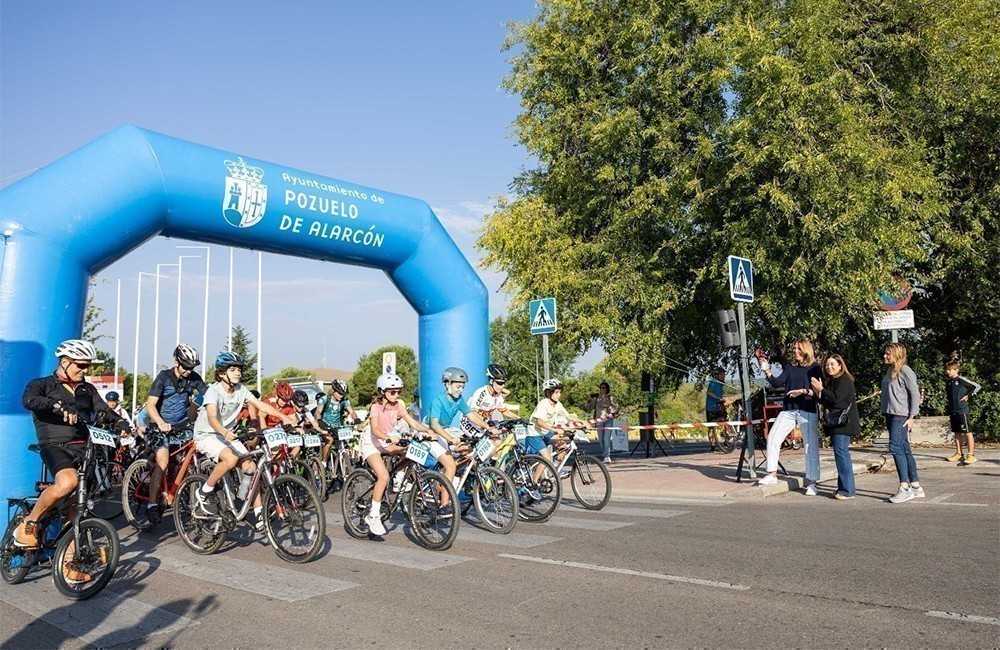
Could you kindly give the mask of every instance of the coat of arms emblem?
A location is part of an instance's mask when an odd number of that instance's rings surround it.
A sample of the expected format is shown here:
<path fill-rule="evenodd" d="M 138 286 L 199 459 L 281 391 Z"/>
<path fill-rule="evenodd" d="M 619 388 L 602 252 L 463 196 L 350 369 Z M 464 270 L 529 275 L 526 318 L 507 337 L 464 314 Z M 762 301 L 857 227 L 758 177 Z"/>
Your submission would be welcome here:
<path fill-rule="evenodd" d="M 239 156 L 236 162 L 228 160 L 224 161 L 229 173 L 226 179 L 222 208 L 224 217 L 231 226 L 243 228 L 253 226 L 263 218 L 267 202 L 267 186 L 261 182 L 264 172 L 262 168 L 248 165 Z"/>

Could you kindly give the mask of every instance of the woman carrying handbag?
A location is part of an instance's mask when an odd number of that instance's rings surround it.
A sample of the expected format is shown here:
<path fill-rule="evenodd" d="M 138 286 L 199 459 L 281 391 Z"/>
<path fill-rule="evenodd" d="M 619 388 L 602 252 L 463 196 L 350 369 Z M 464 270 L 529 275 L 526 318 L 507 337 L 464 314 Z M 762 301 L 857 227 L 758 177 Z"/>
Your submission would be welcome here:
<path fill-rule="evenodd" d="M 855 499 L 855 483 L 849 447 L 852 437 L 858 436 L 860 432 L 859 417 L 854 378 L 848 370 L 842 356 L 837 353 L 828 357 L 824 365 L 827 380 L 825 386 L 818 378 L 812 377 L 811 382 L 812 387 L 820 396 L 820 400 L 823 410 L 822 424 L 824 430 L 831 438 L 838 476 L 838 488 L 834 498 L 841 500 Z"/>

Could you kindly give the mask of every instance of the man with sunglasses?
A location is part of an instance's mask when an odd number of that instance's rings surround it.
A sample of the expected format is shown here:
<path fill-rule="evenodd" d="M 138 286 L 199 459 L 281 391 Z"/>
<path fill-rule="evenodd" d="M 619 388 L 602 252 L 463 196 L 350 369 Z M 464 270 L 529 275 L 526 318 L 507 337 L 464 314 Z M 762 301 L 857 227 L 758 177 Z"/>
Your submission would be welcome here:
<path fill-rule="evenodd" d="M 167 434 L 175 427 L 182 428 L 196 417 L 197 407 L 193 400 L 195 395 L 205 395 L 208 386 L 194 368 L 200 364 L 199 354 L 194 347 L 180 343 L 174 350 L 174 365 L 172 369 L 161 371 L 153 381 L 146 404 L 148 420 L 157 426 L 162 435 L 153 438 L 155 465 L 150 476 L 149 501 L 147 505 L 147 519 L 150 524 L 158 524 L 163 517 L 157 498 L 162 477 L 168 466 L 170 438 Z"/>
<path fill-rule="evenodd" d="M 99 420 L 107 427 L 117 429 L 120 433 L 128 431 L 128 423 L 110 409 L 93 385 L 85 381 L 85 374 L 98 354 L 91 343 L 81 340 L 67 340 L 60 344 L 55 352 L 59 365 L 54 374 L 33 380 L 27 385 L 22 398 L 22 405 L 32 413 L 42 461 L 54 478 L 53 483 L 40 494 L 31 512 L 17 528 L 14 545 L 24 548 L 37 548 L 39 531 L 37 523 L 50 509 L 75 490 L 78 483 L 77 466 L 83 459 L 88 433 L 85 423 Z M 67 567 L 67 579 L 73 581 L 88 581 L 87 575 L 72 575 Z"/>
<path fill-rule="evenodd" d="M 490 364 L 487 369 L 488 384 L 475 391 L 469 399 L 468 404 L 471 410 L 476 412 L 484 422 L 488 423 L 495 412 L 499 412 L 504 419 L 517 418 L 517 414 L 506 407 L 505 396 L 510 393 L 505 388 L 509 375 L 505 367 L 498 364 Z M 474 436 L 480 436 L 486 431 L 467 416 L 463 416 L 460 423 L 462 430 Z"/>

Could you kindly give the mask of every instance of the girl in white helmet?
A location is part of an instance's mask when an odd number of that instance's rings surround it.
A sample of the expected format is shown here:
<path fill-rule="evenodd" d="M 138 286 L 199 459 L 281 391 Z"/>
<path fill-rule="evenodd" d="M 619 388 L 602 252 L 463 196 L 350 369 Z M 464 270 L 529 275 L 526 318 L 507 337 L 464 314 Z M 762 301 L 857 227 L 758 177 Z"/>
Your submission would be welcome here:
<path fill-rule="evenodd" d="M 403 381 L 398 375 L 386 373 L 378 377 L 376 384 L 376 397 L 369 410 L 370 433 L 362 434 L 360 441 L 360 453 L 375 475 L 376 481 L 372 494 L 371 507 L 365 521 L 371 533 L 379 536 L 386 535 L 386 530 L 381 519 L 382 500 L 389 480 L 389 474 L 381 455 L 397 455 L 403 452 L 405 448 L 398 446 L 399 438 L 396 428 L 400 420 L 404 421 L 414 430 L 427 432 L 431 430 L 416 420 L 407 412 L 405 403 L 400 399 L 403 387 Z"/>

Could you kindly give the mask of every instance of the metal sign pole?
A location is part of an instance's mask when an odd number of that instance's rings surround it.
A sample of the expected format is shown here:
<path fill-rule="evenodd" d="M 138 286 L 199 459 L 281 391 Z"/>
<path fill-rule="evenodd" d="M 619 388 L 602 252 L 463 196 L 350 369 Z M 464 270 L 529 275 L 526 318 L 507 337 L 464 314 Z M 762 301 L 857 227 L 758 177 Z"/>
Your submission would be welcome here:
<path fill-rule="evenodd" d="M 548 381 L 550 377 L 550 362 L 549 355 L 548 334 L 543 334 L 542 337 L 543 370 L 544 381 Z"/>
<path fill-rule="evenodd" d="M 748 421 L 752 421 L 753 417 L 750 399 L 750 387 L 748 354 L 744 310 L 744 302 L 738 302 L 738 317 L 741 347 L 741 358 L 740 362 L 742 393 L 745 417 Z M 754 427 L 752 422 L 746 425 L 746 440 L 749 459 L 748 469 L 751 478 L 756 478 L 756 464 L 754 452 Z"/>
<path fill-rule="evenodd" d="M 894 329 L 892 329 L 891 331 L 890 329 L 891 335 L 891 340 L 894 344 L 898 342 L 898 330 Z"/>

